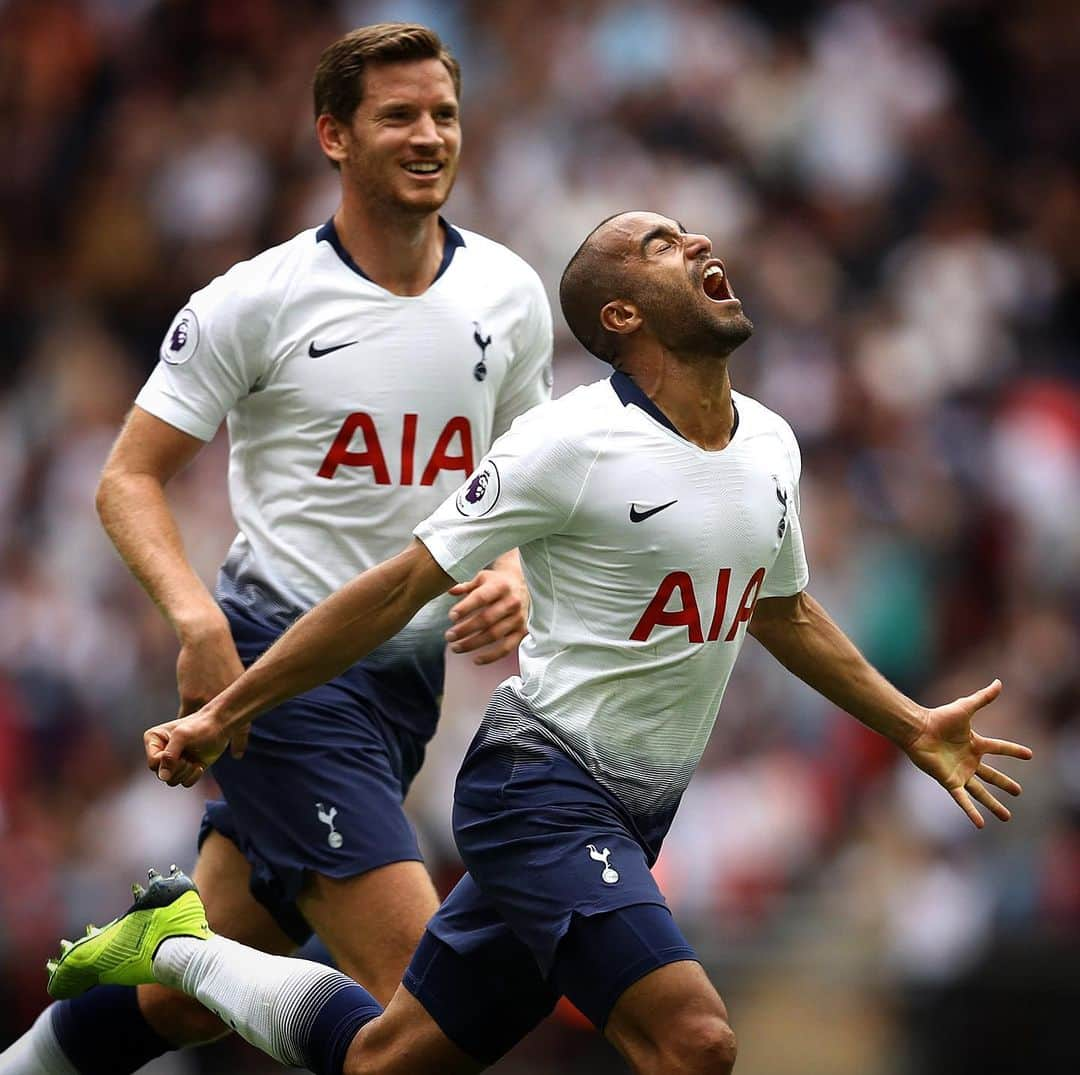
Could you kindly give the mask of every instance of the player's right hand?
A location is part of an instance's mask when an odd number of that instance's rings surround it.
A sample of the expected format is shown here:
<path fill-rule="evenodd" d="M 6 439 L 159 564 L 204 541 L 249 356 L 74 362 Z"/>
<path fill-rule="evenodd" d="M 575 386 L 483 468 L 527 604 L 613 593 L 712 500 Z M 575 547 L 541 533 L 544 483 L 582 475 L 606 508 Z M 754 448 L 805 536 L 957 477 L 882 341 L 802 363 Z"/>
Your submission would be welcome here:
<path fill-rule="evenodd" d="M 144 733 L 144 746 L 148 767 L 164 782 L 171 786 L 191 787 L 200 779 L 210 765 L 220 757 L 229 743 L 230 737 L 220 726 L 212 714 L 202 709 L 195 713 L 151 728 Z"/>
<path fill-rule="evenodd" d="M 177 717 L 185 717 L 198 711 L 241 675 L 244 669 L 226 623 L 223 621 L 212 628 L 181 640 L 181 647 L 177 662 L 177 684 L 180 703 Z M 241 757 L 247 742 L 248 732 L 246 728 L 234 736 L 231 743 L 231 753 L 236 757 Z"/>

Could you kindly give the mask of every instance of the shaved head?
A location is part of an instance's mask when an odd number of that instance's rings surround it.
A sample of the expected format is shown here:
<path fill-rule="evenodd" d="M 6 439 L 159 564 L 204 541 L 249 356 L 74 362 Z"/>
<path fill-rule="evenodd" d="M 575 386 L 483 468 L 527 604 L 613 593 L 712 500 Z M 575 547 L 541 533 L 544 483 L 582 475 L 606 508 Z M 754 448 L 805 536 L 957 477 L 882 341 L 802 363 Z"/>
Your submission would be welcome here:
<path fill-rule="evenodd" d="M 681 361 L 709 361 L 726 357 L 750 336 L 754 327 L 732 292 L 721 259 L 713 257 L 709 237 L 689 232 L 679 221 L 654 212 L 630 211 L 612 215 L 592 230 L 570 260 L 560 282 L 560 301 L 565 320 L 578 341 L 593 355 L 621 369 L 638 363 L 639 356 L 662 353 L 678 356 Z"/>
<path fill-rule="evenodd" d="M 631 299 L 633 295 L 632 281 L 626 270 L 626 259 L 621 255 L 615 240 L 613 223 L 628 213 L 618 213 L 604 220 L 587 236 L 570 260 L 561 278 L 559 290 L 560 303 L 565 320 L 575 337 L 590 353 L 604 361 L 614 364 L 619 352 L 619 336 L 604 329 L 599 313 L 607 303 L 617 298 Z"/>

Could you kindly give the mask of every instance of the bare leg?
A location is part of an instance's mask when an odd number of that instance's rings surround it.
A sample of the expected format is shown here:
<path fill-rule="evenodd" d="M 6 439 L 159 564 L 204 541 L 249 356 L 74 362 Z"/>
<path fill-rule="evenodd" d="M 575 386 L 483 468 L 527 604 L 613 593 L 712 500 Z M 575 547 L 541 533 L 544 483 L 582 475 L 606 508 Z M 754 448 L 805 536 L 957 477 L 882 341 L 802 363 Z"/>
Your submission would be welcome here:
<path fill-rule="evenodd" d="M 416 1075 L 421 1072 L 437 1072 L 441 1075 L 471 1075 L 482 1070 L 483 1066 L 463 1052 L 446 1037 L 422 1005 L 406 989 L 400 987 L 382 1015 L 362 1028 L 353 1040 L 346 1057 L 344 1075 Z"/>
<path fill-rule="evenodd" d="M 390 864 L 353 878 L 336 879 L 313 874 L 297 902 L 307 921 L 327 946 L 341 970 L 366 988 L 382 1004 L 387 1004 L 394 995 L 427 923 L 438 907 L 438 899 L 432 882 L 423 864 L 414 860 Z"/>
<path fill-rule="evenodd" d="M 735 1036 L 727 1020 L 727 1008 L 698 963 L 685 961 L 666 965 L 650 973 L 626 990 L 617 1003 L 605 1028 L 605 1035 L 625 1058 L 637 1075 L 728 1075 L 733 1069 L 736 1053 Z"/>

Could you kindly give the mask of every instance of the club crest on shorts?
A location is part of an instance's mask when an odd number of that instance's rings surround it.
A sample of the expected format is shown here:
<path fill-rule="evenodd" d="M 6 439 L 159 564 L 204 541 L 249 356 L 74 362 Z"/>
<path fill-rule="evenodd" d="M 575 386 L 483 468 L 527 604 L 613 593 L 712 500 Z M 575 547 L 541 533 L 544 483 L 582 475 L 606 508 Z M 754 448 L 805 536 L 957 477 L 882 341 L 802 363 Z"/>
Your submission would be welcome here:
<path fill-rule="evenodd" d="M 198 348 L 200 333 L 198 320 L 192 308 L 185 308 L 178 313 L 167 331 L 160 349 L 160 358 L 169 365 L 180 365 L 188 361 Z"/>
<path fill-rule="evenodd" d="M 335 806 L 326 807 L 320 802 L 316 804 L 318 819 L 329 827 L 329 833 L 327 837 L 327 844 L 334 849 L 339 849 L 343 844 L 343 836 L 334 828 L 334 819 L 338 812 Z"/>
<path fill-rule="evenodd" d="M 603 863 L 604 867 L 601 876 L 604 883 L 611 885 L 615 884 L 619 881 L 620 877 L 618 873 L 610 864 L 609 860 L 611 852 L 609 848 L 605 847 L 603 851 L 599 851 L 595 845 L 589 844 L 587 848 L 591 859 Z"/>
<path fill-rule="evenodd" d="M 458 492 L 455 503 L 460 514 L 467 517 L 479 517 L 485 515 L 496 505 L 500 491 L 500 479 L 498 469 L 492 460 L 485 460 L 470 476 Z"/>

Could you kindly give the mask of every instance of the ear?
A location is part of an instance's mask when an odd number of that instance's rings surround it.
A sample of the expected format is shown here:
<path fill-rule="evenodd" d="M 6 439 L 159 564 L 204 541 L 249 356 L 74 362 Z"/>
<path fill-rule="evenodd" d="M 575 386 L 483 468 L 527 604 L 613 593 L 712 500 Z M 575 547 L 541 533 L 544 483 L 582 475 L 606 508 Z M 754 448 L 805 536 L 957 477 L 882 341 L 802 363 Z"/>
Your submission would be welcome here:
<path fill-rule="evenodd" d="M 318 117 L 316 124 L 316 132 L 320 146 L 325 155 L 333 161 L 339 163 L 347 159 L 347 149 L 346 144 L 347 132 L 343 124 L 333 116 L 325 113 Z"/>
<path fill-rule="evenodd" d="M 610 332 L 621 335 L 632 333 L 641 327 L 643 320 L 637 307 L 632 303 L 622 299 L 611 301 L 604 306 L 600 312 L 600 321 L 603 328 Z"/>

